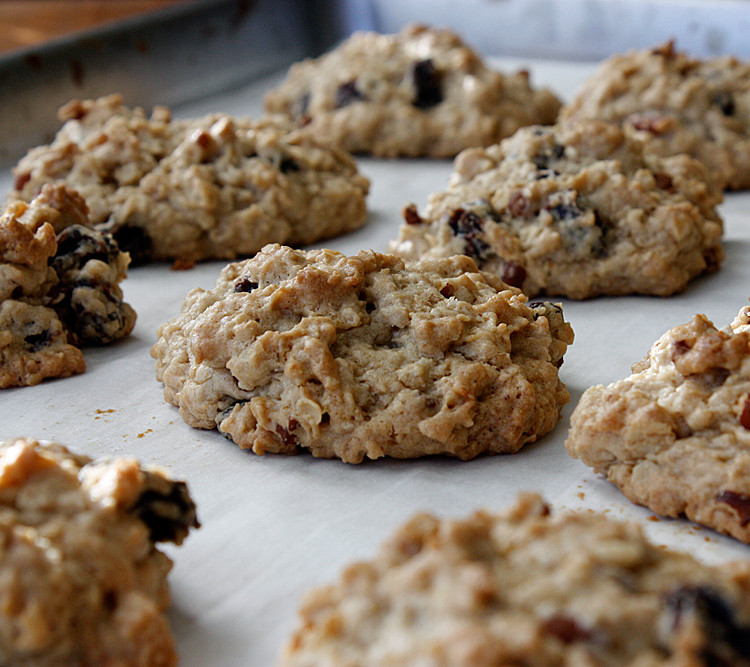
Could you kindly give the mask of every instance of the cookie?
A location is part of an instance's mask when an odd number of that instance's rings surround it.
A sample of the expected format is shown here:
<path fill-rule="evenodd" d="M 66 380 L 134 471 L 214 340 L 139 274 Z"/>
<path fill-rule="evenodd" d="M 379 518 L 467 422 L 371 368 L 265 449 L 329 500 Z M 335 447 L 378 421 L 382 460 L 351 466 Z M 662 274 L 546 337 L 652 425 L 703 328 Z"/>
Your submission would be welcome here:
<path fill-rule="evenodd" d="M 334 50 L 315 60 L 309 59 L 292 66 L 285 81 L 265 97 L 266 110 L 284 114 L 311 133 L 355 153 L 367 153 L 383 157 L 411 156 L 452 157 L 465 148 L 492 144 L 512 134 L 521 126 L 554 123 L 561 103 L 550 91 L 532 89 L 527 71 L 507 76 L 487 68 L 478 55 L 468 47 L 453 32 L 411 25 L 395 35 L 357 32 Z"/>
<path fill-rule="evenodd" d="M 307 243 L 359 228 L 366 220 L 365 197 L 370 186 L 348 155 L 300 134 L 282 119 L 253 121 L 217 114 L 194 120 L 172 120 L 169 109 L 157 106 L 149 119 L 142 110 L 125 108 L 119 94 L 95 100 L 71 102 L 60 110 L 60 119 L 66 121 L 51 144 L 31 150 L 14 169 L 15 189 L 11 196 L 30 201 L 45 183 L 61 183 L 83 195 L 89 209 L 92 224 L 104 224 L 135 263 L 173 258 L 183 265 L 207 258 L 233 258 L 254 253 L 268 242 Z"/>
<path fill-rule="evenodd" d="M 644 360 L 634 365 L 632 376 L 606 386 L 594 386 L 584 393 L 571 418 L 571 428 L 566 444 L 568 452 L 614 483 L 632 501 L 646 506 L 658 514 L 675 517 L 683 514 L 696 522 L 750 543 L 750 355 L 750 309 L 744 308 L 729 327 L 719 330 L 702 315 L 697 315 L 689 322 L 670 329 L 654 344 Z"/>
<path fill-rule="evenodd" d="M 136 314 L 124 300 L 119 283 L 125 278 L 129 257 L 120 250 L 110 234 L 90 228 L 85 203 L 81 197 L 59 185 L 46 185 L 32 203 L 13 202 L 0 218 L 0 388 L 37 384 L 46 378 L 65 377 L 85 371 L 85 362 L 79 346 L 108 344 L 128 335 L 134 326 Z"/>
<path fill-rule="evenodd" d="M 721 193 L 706 182 L 703 165 L 685 155 L 663 159 L 644 155 L 615 125 L 593 121 L 583 121 L 563 126 L 521 128 L 514 136 L 486 149 L 473 148 L 459 154 L 446 191 L 431 195 L 428 206 L 420 213 L 413 204 L 406 208 L 398 239 L 389 246 L 391 252 L 409 258 L 447 257 L 461 252 L 472 257 L 482 270 L 492 272 L 529 295 L 552 294 L 581 299 L 602 295 L 645 294 L 665 296 L 683 290 L 692 278 L 718 267 L 724 255 L 721 245 L 722 223 L 715 207 L 721 200 Z"/>
<path fill-rule="evenodd" d="M 662 46 L 615 56 L 605 61 L 561 112 L 561 119 L 587 118 L 603 120 L 620 124 L 628 135 L 642 144 L 648 152 L 663 156 L 687 153 L 703 162 L 712 176 L 723 186 L 732 189 L 750 188 L 750 64 L 728 56 L 706 60 L 700 60 L 674 50 L 673 42 Z"/>
<path fill-rule="evenodd" d="M 397 531 L 373 560 L 348 566 L 337 583 L 311 591 L 302 603 L 298 625 L 278 663 L 286 667 L 377 665 L 429 665 L 433 667 L 468 667 L 492 665 L 580 666 L 653 665 L 746 665 L 750 659 L 750 566 L 745 562 L 716 567 L 705 566 L 688 555 L 651 545 L 637 525 L 616 522 L 594 513 L 553 513 L 536 494 L 522 494 L 514 506 L 496 515 L 482 510 L 464 519 L 448 520 L 421 513 Z"/>
<path fill-rule="evenodd" d="M 157 542 L 181 543 L 191 527 L 198 527 L 195 508 L 184 482 L 173 481 L 159 471 L 141 467 L 134 459 L 124 458 L 98 463 L 56 444 L 44 445 L 28 438 L 0 443 L 0 662 L 5 665 L 33 665 L 37 667 L 68 665 L 98 665 L 169 666 L 178 664 L 174 643 L 164 612 L 169 603 L 167 577 L 172 561 L 155 546 Z"/>
<path fill-rule="evenodd" d="M 469 460 L 481 453 L 511 453 L 553 429 L 569 396 L 557 373 L 573 334 L 558 305 L 528 304 L 521 292 L 502 283 L 496 276 L 480 273 L 471 258 L 459 257 L 407 264 L 395 257 L 364 250 L 351 258 L 331 250 L 302 251 L 271 244 L 251 259 L 226 266 L 212 291 L 196 289 L 187 295 L 178 318 L 161 326 L 152 352 L 166 400 L 179 408 L 183 419 L 194 428 L 217 429 L 240 446 L 255 451 L 293 454 L 308 449 L 313 455 L 355 463 L 384 456 L 406 458 L 443 453 Z"/>

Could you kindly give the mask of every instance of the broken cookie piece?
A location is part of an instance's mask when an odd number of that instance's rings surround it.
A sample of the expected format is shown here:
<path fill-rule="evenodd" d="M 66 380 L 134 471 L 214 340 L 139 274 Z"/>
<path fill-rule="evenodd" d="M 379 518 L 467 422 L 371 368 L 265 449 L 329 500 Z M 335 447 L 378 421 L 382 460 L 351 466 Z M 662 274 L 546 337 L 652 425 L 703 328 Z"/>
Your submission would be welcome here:
<path fill-rule="evenodd" d="M 125 458 L 96 462 L 56 444 L 42 444 L 29 438 L 0 443 L 0 663 L 8 665 L 33 665 L 41 667 L 64 665 L 126 665 L 136 667 L 169 667 L 177 664 L 175 644 L 164 613 L 169 603 L 167 577 L 172 561 L 154 546 L 159 541 L 182 542 L 190 528 L 198 527 L 195 508 L 183 482 L 174 482 L 158 470 L 142 468 L 134 459 Z"/>
<path fill-rule="evenodd" d="M 525 296 L 493 275 L 480 272 L 473 261 L 465 256 L 409 264 L 397 257 L 364 250 L 351 257 L 329 250 L 302 251 L 272 244 L 250 259 L 226 266 L 213 290 L 193 289 L 184 301 L 180 315 L 158 329 L 160 338 L 151 350 L 167 401 L 177 406 L 187 423 L 197 428 L 217 429 L 242 447 L 260 454 L 310 452 L 314 455 L 354 463 L 386 456 L 406 459 L 443 453 L 467 460 L 483 453 L 512 453 L 553 429 L 569 396 L 557 372 L 573 334 L 558 305 L 528 304 Z"/>

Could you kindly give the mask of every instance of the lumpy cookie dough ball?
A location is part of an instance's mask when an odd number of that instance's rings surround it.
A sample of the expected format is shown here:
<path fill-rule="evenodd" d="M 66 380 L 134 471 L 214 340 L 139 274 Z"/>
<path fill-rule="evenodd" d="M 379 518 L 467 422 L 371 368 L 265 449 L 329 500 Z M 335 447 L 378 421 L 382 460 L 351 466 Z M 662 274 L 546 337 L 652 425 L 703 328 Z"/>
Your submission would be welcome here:
<path fill-rule="evenodd" d="M 715 207 L 722 200 L 721 192 L 707 184 L 703 166 L 685 155 L 662 159 L 646 155 L 614 125 L 595 121 L 582 121 L 565 125 L 522 128 L 514 136 L 488 148 L 469 149 L 458 156 L 446 190 L 431 195 L 427 206 L 421 214 L 414 205 L 406 207 L 398 239 L 390 244 L 390 252 L 409 258 L 432 258 L 463 254 L 473 257 L 482 270 L 493 272 L 531 296 L 538 294 L 560 295 L 580 299 L 604 295 L 644 294 L 666 296 L 683 290 L 691 279 L 707 271 L 717 269 L 724 255 L 720 242 L 723 225 Z"/>
<path fill-rule="evenodd" d="M 618 486 L 629 499 L 661 515 L 676 517 L 683 514 L 696 522 L 750 543 L 750 390 L 750 308 L 745 307 L 729 327 L 719 330 L 702 315 L 697 315 L 689 322 L 670 329 L 653 346 L 643 361 L 634 364 L 632 376 L 606 386 L 594 386 L 584 393 L 571 418 L 571 428 L 566 444 L 567 451 Z"/>
<path fill-rule="evenodd" d="M 628 136 L 643 145 L 645 150 L 655 155 L 668 156 L 687 153 L 705 164 L 710 175 L 721 185 L 730 189 L 744 189 L 750 187 L 750 64 L 729 56 L 705 60 L 696 59 L 674 49 L 673 42 L 662 46 L 615 56 L 605 61 L 561 112 L 561 120 L 586 118 L 603 120 L 620 124 Z"/>
<path fill-rule="evenodd" d="M 407 458 L 443 453 L 469 460 L 481 453 L 511 453 L 553 429 L 569 396 L 557 373 L 573 334 L 559 306 L 543 303 L 529 305 L 520 291 L 479 270 L 467 256 L 413 263 L 365 250 L 351 257 L 329 250 L 300 251 L 272 244 L 251 259 L 226 266 L 213 290 L 195 289 L 187 295 L 178 318 L 161 326 L 152 352 L 166 400 L 176 406 L 187 423 L 197 428 L 216 428 L 242 447 L 258 452 L 295 453 L 308 449 L 313 455 L 355 463 L 384 456 Z"/>
<path fill-rule="evenodd" d="M 356 33 L 333 51 L 315 60 L 309 60 L 293 65 L 285 81 L 264 99 L 267 111 L 284 114 L 311 133 L 355 153 L 367 153 L 384 157 L 413 156 L 452 157 L 465 148 L 492 144 L 512 134 L 521 126 L 554 123 L 561 103 L 550 91 L 532 89 L 527 71 L 505 75 L 487 68 L 479 57 L 452 32 L 411 25 L 396 34 Z"/>
<path fill-rule="evenodd" d="M 687 555 L 651 545 L 637 525 L 616 522 L 594 513 L 553 513 L 536 494 L 522 494 L 514 506 L 497 514 L 481 511 L 463 519 L 445 520 L 426 514 L 417 515 L 386 542 L 375 559 L 348 566 L 337 583 L 311 591 L 302 602 L 299 622 L 279 662 L 279 667 L 359 667 L 428 665 L 432 667 L 470 667 L 506 665 L 619 667 L 623 665 L 746 665 L 750 659 L 750 566 L 745 562 L 709 568 Z"/>
<path fill-rule="evenodd" d="M 134 310 L 124 302 L 120 284 L 126 275 L 130 255 L 121 252 L 110 234 L 90 228 L 85 203 L 81 197 L 59 185 L 46 185 L 30 204 L 18 201 L 11 203 L 0 219 L 0 388 L 37 384 L 46 378 L 65 377 L 85 371 L 85 362 L 79 346 L 109 344 L 132 332 L 136 317 Z"/>
<path fill-rule="evenodd" d="M 370 182 L 359 174 L 351 157 L 295 130 L 283 119 L 255 121 L 218 114 L 190 120 L 174 120 L 166 107 L 156 107 L 148 118 L 142 110 L 125 107 L 119 94 L 94 100 L 72 101 L 58 113 L 64 124 L 51 144 L 33 149 L 15 167 L 15 190 L 10 196 L 28 201 L 47 183 L 64 184 L 82 194 L 90 211 L 91 224 L 102 224 L 137 263 L 174 258 L 183 266 L 202 259 L 250 256 L 268 242 L 304 244 L 356 229 L 366 221 L 365 199 Z"/>
<path fill-rule="evenodd" d="M 158 470 L 143 468 L 134 459 L 122 458 L 98 463 L 56 444 L 43 444 L 27 438 L 0 443 L 0 662 L 5 665 L 44 667 L 117 665 L 137 667 L 164 667 L 178 664 L 174 643 L 164 612 L 169 603 L 167 577 L 172 561 L 154 546 L 158 542 L 181 543 L 191 527 L 198 527 L 195 509 L 184 482 L 174 482 Z"/>

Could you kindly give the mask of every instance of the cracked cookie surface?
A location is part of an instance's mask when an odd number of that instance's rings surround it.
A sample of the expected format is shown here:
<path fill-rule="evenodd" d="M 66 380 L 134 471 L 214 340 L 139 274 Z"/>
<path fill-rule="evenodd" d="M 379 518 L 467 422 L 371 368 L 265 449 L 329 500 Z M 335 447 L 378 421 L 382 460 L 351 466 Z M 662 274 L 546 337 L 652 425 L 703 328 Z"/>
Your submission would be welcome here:
<path fill-rule="evenodd" d="M 251 259 L 226 266 L 213 290 L 194 289 L 185 299 L 179 316 L 158 329 L 160 338 L 151 351 L 166 400 L 179 407 L 181 416 L 193 427 L 216 428 L 244 448 L 265 452 L 292 453 L 307 450 L 318 456 L 354 462 L 386 456 L 406 458 L 445 453 L 467 460 L 481 453 L 511 453 L 552 429 L 569 397 L 557 372 L 573 334 L 557 305 L 527 303 L 527 298 L 492 275 L 479 272 L 471 259 L 462 257 L 407 264 L 398 258 L 365 250 L 351 257 L 329 250 L 300 251 L 272 244 Z"/>
<path fill-rule="evenodd" d="M 36 384 L 46 378 L 70 376 L 85 371 L 85 363 L 79 346 L 87 344 L 107 344 L 130 334 L 137 315 L 123 299 L 120 283 L 125 277 L 129 259 L 127 253 L 122 253 L 110 235 L 90 228 L 85 204 L 82 198 L 61 186 L 46 185 L 32 203 L 12 202 L 0 219 L 0 388 Z"/>
<path fill-rule="evenodd" d="M 87 203 L 92 224 L 105 224 L 123 250 L 130 252 L 134 262 L 171 259 L 186 263 L 211 258 L 233 258 L 250 255 L 269 242 L 304 244 L 356 229 L 366 221 L 365 199 L 370 182 L 358 173 L 352 157 L 297 132 L 284 119 L 254 121 L 217 114 L 191 120 L 174 120 L 166 107 L 156 107 L 149 118 L 142 110 L 125 107 L 119 94 L 95 100 L 71 102 L 60 110 L 60 119 L 66 121 L 51 144 L 33 149 L 14 168 L 15 190 L 10 197 L 31 200 L 45 183 L 62 183 L 80 193 Z"/>
<path fill-rule="evenodd" d="M 723 225 L 715 207 L 722 200 L 720 191 L 706 183 L 705 168 L 685 155 L 662 159 L 645 155 L 615 125 L 594 121 L 582 121 L 567 125 L 521 128 L 514 136 L 488 148 L 469 149 L 458 156 L 446 191 L 431 195 L 427 206 L 421 214 L 413 205 L 406 208 L 398 239 L 390 244 L 390 251 L 408 258 L 446 257 L 459 253 L 473 257 L 482 270 L 493 272 L 530 295 L 549 294 L 581 299 L 600 295 L 647 294 L 666 296 L 683 290 L 696 275 L 718 268 L 724 254 L 720 242 Z"/>
<path fill-rule="evenodd" d="M 595 386 L 585 392 L 573 413 L 566 448 L 571 455 L 578 458 L 619 487 L 629 499 L 662 515 L 673 517 L 680 515 L 746 542 L 750 542 L 750 310 L 745 306 L 729 327 L 719 330 L 702 315 L 697 315 L 689 322 L 670 329 L 653 346 L 643 361 L 634 364 L 632 376 L 606 386 Z"/>
<path fill-rule="evenodd" d="M 675 50 L 671 42 L 656 48 L 630 52 L 607 59 L 561 111 L 561 120 L 587 118 L 619 123 L 625 132 L 652 154 L 667 156 L 687 153 L 704 163 L 712 177 L 728 189 L 745 189 L 750 187 L 750 64 L 729 56 L 705 60 L 697 59 Z"/>
<path fill-rule="evenodd" d="M 527 72 L 505 75 L 487 68 L 478 56 L 452 32 L 409 25 L 398 34 L 356 33 L 333 51 L 318 58 L 293 65 L 285 81 L 265 98 L 266 110 L 287 115 L 315 136 L 320 136 L 354 153 L 368 153 L 384 157 L 411 156 L 452 157 L 469 146 L 486 146 L 512 134 L 520 127 L 532 124 L 548 124 L 555 121 L 561 103 L 549 90 L 532 90 Z"/>
<path fill-rule="evenodd" d="M 388 540 L 375 559 L 348 566 L 337 583 L 311 591 L 302 602 L 299 623 L 278 663 L 286 667 L 359 667 L 423 665 L 431 667 L 484 667 L 488 665 L 509 665 L 613 667 L 624 665 L 746 665 L 750 659 L 750 568 L 745 561 L 711 568 L 686 555 L 650 544 L 637 525 L 616 522 L 594 513 L 553 513 L 536 494 L 522 494 L 514 506 L 494 515 L 483 510 L 463 519 L 440 519 L 428 514 L 417 515 Z"/>
<path fill-rule="evenodd" d="M 167 577 L 172 561 L 154 546 L 156 542 L 182 543 L 189 529 L 198 525 L 194 506 L 184 483 L 170 480 L 160 471 L 141 467 L 134 459 L 125 458 L 96 462 L 56 444 L 42 444 L 29 438 L 0 443 L 0 648 L 2 664 L 34 667 L 116 665 L 139 667 L 164 667 L 178 664 L 174 642 L 164 613 L 169 603 Z"/>

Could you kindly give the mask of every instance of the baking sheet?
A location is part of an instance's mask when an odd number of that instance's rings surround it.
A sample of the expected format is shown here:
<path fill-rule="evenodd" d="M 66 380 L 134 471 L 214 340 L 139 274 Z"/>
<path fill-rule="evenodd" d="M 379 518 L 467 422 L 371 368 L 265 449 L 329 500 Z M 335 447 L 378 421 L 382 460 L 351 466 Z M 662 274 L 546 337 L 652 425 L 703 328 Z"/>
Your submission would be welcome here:
<path fill-rule="evenodd" d="M 149 353 L 157 326 L 176 315 L 185 294 L 194 287 L 212 288 L 223 262 L 208 262 L 178 273 L 163 265 L 133 268 L 123 286 L 126 298 L 139 313 L 135 330 L 127 340 L 106 348 L 86 350 L 87 372 L 79 376 L 0 393 L 0 437 L 50 438 L 93 456 L 132 455 L 148 463 L 158 463 L 189 483 L 203 525 L 181 547 L 166 549 L 176 562 L 170 578 L 173 601 L 170 615 L 183 666 L 271 665 L 294 624 L 299 598 L 310 587 L 332 581 L 346 563 L 374 555 L 378 545 L 417 510 L 428 510 L 443 516 L 461 516 L 481 507 L 493 509 L 509 505 L 520 490 L 539 490 L 556 507 L 595 509 L 639 521 L 658 543 L 676 546 L 713 563 L 748 555 L 746 546 L 684 521 L 657 520 L 649 511 L 633 505 L 581 463 L 568 457 L 563 446 L 571 410 L 586 387 L 627 376 L 631 363 L 641 358 L 655 339 L 667 329 L 701 312 L 723 327 L 748 300 L 750 278 L 750 194 L 729 194 L 721 208 L 726 224 L 726 259 L 721 272 L 694 282 L 685 293 L 668 299 L 643 297 L 604 298 L 583 302 L 563 300 L 565 314 L 577 334 L 560 371 L 572 397 L 555 431 L 513 456 L 484 457 L 468 462 L 440 458 L 405 461 L 378 460 L 356 466 L 309 457 L 258 456 L 244 452 L 215 432 L 190 429 L 163 397 Z M 397 232 L 401 207 L 411 201 L 423 206 L 429 193 L 443 188 L 452 166 L 450 161 L 386 161 L 360 159 L 360 168 L 372 181 L 369 222 L 363 229 L 324 244 L 349 254 L 366 247 L 382 251 Z M 262 93 L 281 79 L 276 74 L 231 92 L 175 109 L 175 116 L 195 116 L 214 111 L 259 115 Z M 530 68 L 533 81 L 568 97 L 592 70 L 590 65 L 537 61 L 495 60 L 499 69 Z M 10 189 L 10 172 L 0 172 L 0 193 Z"/>

